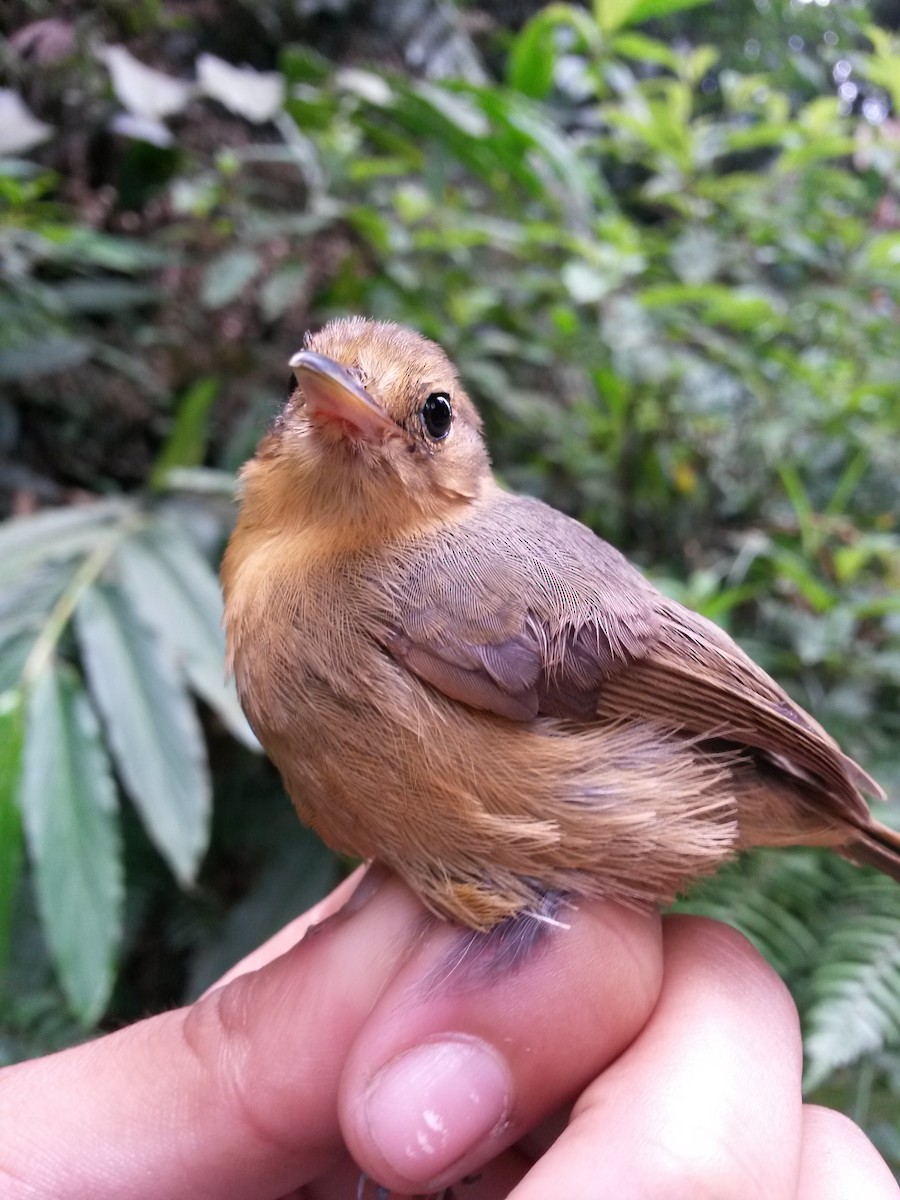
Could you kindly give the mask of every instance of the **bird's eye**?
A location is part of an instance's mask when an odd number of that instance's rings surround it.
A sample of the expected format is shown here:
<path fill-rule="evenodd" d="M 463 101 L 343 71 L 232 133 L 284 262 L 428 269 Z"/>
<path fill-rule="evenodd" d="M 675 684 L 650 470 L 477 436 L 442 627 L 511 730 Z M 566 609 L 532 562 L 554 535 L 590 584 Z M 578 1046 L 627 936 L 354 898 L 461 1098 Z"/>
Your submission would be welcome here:
<path fill-rule="evenodd" d="M 426 431 L 430 438 L 435 441 L 443 440 L 448 434 L 452 424 L 453 412 L 449 396 L 442 392 L 436 392 L 429 395 L 425 401 L 420 413 L 421 418 Z"/>

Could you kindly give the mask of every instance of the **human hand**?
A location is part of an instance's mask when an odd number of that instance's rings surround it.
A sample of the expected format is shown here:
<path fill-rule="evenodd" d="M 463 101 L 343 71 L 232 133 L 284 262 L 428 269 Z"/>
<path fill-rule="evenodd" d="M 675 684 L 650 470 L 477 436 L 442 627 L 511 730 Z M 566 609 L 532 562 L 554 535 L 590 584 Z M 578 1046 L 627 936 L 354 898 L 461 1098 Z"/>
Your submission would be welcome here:
<path fill-rule="evenodd" d="M 516 966 L 493 961 L 490 949 L 460 957 L 466 935 L 429 917 L 401 883 L 375 871 L 354 894 L 354 878 L 250 956 L 198 1002 L 69 1050 L 0 1071 L 0 1198 L 82 1200 L 255 1200 L 291 1196 L 314 1200 L 353 1200 L 359 1170 L 402 1193 L 436 1188 L 478 1174 L 455 1190 L 460 1200 L 545 1200 L 549 1196 L 745 1200 L 897 1200 L 900 1190 L 867 1138 L 844 1116 L 800 1103 L 800 1036 L 796 1012 L 782 983 L 743 939 L 724 925 L 695 918 L 642 916 L 608 904 L 582 901 L 567 932 L 552 932 Z"/>

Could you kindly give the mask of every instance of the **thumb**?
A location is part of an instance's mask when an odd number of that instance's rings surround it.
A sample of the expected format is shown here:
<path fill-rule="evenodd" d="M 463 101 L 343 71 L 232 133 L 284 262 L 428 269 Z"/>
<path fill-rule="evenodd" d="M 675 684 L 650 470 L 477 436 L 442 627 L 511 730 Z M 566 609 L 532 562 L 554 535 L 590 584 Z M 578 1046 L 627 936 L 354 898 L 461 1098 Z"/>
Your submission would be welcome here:
<path fill-rule="evenodd" d="M 263 968 L 234 977 L 189 1007 L 163 1014 L 76 1048 L 0 1071 L 0 1179 L 14 1180 L 27 1196 L 93 1200 L 112 1197 L 212 1200 L 283 1195 L 321 1172 L 343 1145 L 337 1115 L 337 1092 L 343 1064 L 358 1032 L 426 917 L 414 898 L 395 881 L 387 881 L 361 907 L 356 903 L 352 921 L 339 915 Z"/>

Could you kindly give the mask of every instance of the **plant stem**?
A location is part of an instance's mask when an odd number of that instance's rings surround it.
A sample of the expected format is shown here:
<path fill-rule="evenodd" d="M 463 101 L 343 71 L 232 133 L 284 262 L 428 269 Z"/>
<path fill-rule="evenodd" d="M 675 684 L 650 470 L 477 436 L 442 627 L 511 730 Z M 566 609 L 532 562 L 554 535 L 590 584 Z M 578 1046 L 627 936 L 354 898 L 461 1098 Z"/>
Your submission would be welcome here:
<path fill-rule="evenodd" d="M 90 554 L 86 556 L 73 574 L 29 652 L 22 671 L 22 685 L 27 689 L 33 686 L 48 665 L 84 591 L 96 581 L 125 537 L 140 523 L 140 515 L 135 511 L 131 511 L 99 541 Z"/>

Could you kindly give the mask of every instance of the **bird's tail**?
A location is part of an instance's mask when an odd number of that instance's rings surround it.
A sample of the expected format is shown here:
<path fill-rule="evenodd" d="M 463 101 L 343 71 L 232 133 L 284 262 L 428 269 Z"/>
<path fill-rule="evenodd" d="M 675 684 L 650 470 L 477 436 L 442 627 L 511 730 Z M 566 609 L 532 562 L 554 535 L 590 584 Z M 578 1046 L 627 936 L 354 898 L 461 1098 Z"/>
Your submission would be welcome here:
<path fill-rule="evenodd" d="M 873 819 L 850 843 L 840 849 L 843 856 L 857 865 L 871 866 L 900 882 L 900 833 Z"/>

